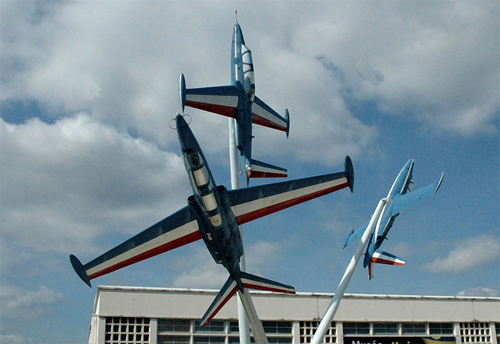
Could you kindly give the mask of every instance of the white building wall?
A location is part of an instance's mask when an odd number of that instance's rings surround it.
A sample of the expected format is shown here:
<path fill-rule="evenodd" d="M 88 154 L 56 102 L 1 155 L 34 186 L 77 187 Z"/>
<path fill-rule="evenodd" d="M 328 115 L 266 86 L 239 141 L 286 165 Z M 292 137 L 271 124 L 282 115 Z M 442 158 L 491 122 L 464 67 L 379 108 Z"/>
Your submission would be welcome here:
<path fill-rule="evenodd" d="M 496 326 L 500 326 L 500 298 L 404 296 L 376 295 L 356 295 L 346 294 L 343 299 L 335 318 L 334 333 L 330 338 L 338 344 L 344 344 L 343 327 L 344 322 L 443 323 L 453 323 L 457 344 L 461 344 L 461 324 L 478 323 L 487 327 L 487 331 L 491 334 L 487 343 L 498 344 L 495 332 Z M 105 343 L 105 335 L 106 317 L 129 317 L 140 323 L 140 318 L 148 318 L 149 334 L 148 343 L 156 344 L 158 328 L 156 319 L 200 319 L 216 295 L 217 291 L 201 290 L 150 288 L 110 287 L 100 286 L 97 291 L 91 323 L 89 343 Z M 303 332 L 304 326 L 314 327 L 319 322 L 332 298 L 332 294 L 302 293 L 295 295 L 283 295 L 259 292 L 253 292 L 252 298 L 260 319 L 272 321 L 292 321 L 293 344 L 299 344 L 301 337 L 308 337 Z M 220 320 L 236 320 L 238 315 L 235 297 L 225 305 L 216 318 Z M 373 326 L 369 335 L 373 336 Z M 309 337 L 315 332 L 313 327 Z M 397 335 L 401 335 L 401 327 Z M 476 331 L 472 329 L 467 333 Z"/>

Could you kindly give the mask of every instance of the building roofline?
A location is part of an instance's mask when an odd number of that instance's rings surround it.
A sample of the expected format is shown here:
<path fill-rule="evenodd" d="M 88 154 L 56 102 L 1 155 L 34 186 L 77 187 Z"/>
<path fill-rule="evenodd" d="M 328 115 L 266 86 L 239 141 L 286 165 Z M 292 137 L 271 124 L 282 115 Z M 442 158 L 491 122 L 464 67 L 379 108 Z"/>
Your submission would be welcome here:
<path fill-rule="evenodd" d="M 361 294 L 347 293 L 342 297 L 346 298 L 361 299 L 384 299 L 425 300 L 453 300 L 457 301 L 462 300 L 466 301 L 479 300 L 489 300 L 500 301 L 500 297 L 482 296 L 450 296 L 414 295 L 381 294 Z M 212 289 L 190 288 L 151 287 L 133 286 L 119 286 L 99 285 L 97 288 L 95 303 L 96 302 L 101 291 L 119 291 L 142 292 L 159 293 L 157 292 L 173 293 L 185 293 L 208 294 L 216 295 L 219 290 Z M 316 297 L 333 297 L 334 293 L 310 292 L 297 292 L 295 296 Z M 252 290 L 251 294 L 271 295 L 280 296 L 280 294 L 262 291 L 256 291 Z"/>

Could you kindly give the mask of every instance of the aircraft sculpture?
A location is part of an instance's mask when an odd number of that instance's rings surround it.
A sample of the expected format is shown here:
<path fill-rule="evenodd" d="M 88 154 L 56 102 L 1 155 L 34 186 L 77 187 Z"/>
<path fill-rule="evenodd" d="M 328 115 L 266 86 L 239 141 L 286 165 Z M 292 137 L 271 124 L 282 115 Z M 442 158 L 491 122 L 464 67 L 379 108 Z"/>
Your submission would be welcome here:
<path fill-rule="evenodd" d="M 347 187 L 352 191 L 354 180 L 353 166 L 349 156 L 345 161 L 345 171 L 341 172 L 242 189 L 228 190 L 223 186 L 217 186 L 201 149 L 197 141 L 183 116 L 177 114 L 175 120 L 180 148 L 193 193 L 187 200 L 188 205 L 154 225 L 84 265 L 73 255 L 69 256 L 71 263 L 76 273 L 87 285 L 91 286 L 90 280 L 108 273 L 189 243 L 202 239 L 216 263 L 223 265 L 229 273 L 229 278 L 202 319 L 202 326 L 207 323 L 237 291 L 244 293 L 246 288 L 250 288 L 288 293 L 294 293 L 293 287 L 252 275 L 240 270 L 239 261 L 243 253 L 243 246 L 238 226 L 264 216 Z"/>
<path fill-rule="evenodd" d="M 320 344 L 324 342 L 324 337 L 327 331 L 330 327 L 346 289 L 354 273 L 356 267 L 366 247 L 364 263 L 369 266 L 369 278 L 372 279 L 372 263 L 379 263 L 397 265 L 401 265 L 405 262 L 393 255 L 379 250 L 378 249 L 385 238 L 395 219 L 401 212 L 405 208 L 432 193 L 437 192 L 443 179 L 444 173 L 440 175 L 435 183 L 409 193 L 412 185 L 412 172 L 414 161 L 410 159 L 402 169 L 395 181 L 387 197 L 380 200 L 375 211 L 368 222 L 354 233 L 354 231 L 350 232 L 344 247 L 356 238 L 361 237 L 359 243 L 327 309 L 311 341 L 311 344 Z M 381 235 L 377 234 L 383 229 Z"/>
<path fill-rule="evenodd" d="M 180 75 L 179 89 L 182 111 L 187 106 L 234 118 L 235 124 L 234 132 L 236 137 L 235 141 L 245 165 L 247 184 L 250 178 L 275 177 L 287 177 L 286 169 L 252 159 L 252 123 L 283 131 L 288 135 L 290 126 L 288 109 L 285 110 L 286 114 L 284 118 L 255 95 L 255 83 L 252 57 L 251 52 L 245 44 L 240 25 L 236 22 L 233 32 L 231 59 L 231 85 L 211 87 L 187 89 L 184 75 Z"/>
<path fill-rule="evenodd" d="M 412 173 L 414 164 L 414 160 L 410 159 L 399 173 L 390 190 L 388 196 L 380 201 L 380 205 L 372 217 L 376 216 L 377 218 L 367 245 L 363 265 L 366 269 L 368 265 L 368 270 L 369 280 L 373 277 L 373 263 L 402 266 L 406 262 L 392 254 L 379 250 L 393 224 L 397 216 L 405 209 L 416 202 L 429 195 L 434 194 L 438 191 L 444 177 L 444 173 L 440 174 L 434 183 L 426 186 L 414 191 L 411 190 L 413 184 Z M 344 248 L 355 239 L 360 237 L 365 231 L 370 222 L 368 222 L 356 231 L 352 230 L 347 237 Z"/>

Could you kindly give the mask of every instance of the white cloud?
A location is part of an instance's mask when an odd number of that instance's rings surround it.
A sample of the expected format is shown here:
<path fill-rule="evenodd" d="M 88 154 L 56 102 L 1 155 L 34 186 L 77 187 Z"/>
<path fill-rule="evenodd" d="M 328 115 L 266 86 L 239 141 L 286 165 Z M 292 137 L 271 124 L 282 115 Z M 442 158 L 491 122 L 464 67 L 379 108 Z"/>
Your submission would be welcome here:
<path fill-rule="evenodd" d="M 477 288 L 473 288 L 462 291 L 457 294 L 457 296 L 474 296 L 491 297 L 495 297 L 499 296 L 498 291 L 488 288 L 484 287 L 475 287 Z"/>
<path fill-rule="evenodd" d="M 35 119 L 21 125 L 12 125 L 0 122 L 2 154 L 0 160 L 2 171 L 1 185 L 2 193 L 2 242 L 9 245 L 15 244 L 37 251 L 66 253 L 86 247 L 92 247 L 93 241 L 104 233 L 134 233 L 154 223 L 177 209 L 179 204 L 189 195 L 189 186 L 180 157 L 175 154 L 162 151 L 151 143 L 125 135 L 113 128 L 94 121 L 89 115 L 81 114 L 71 118 L 65 118 L 50 126 Z"/>
<path fill-rule="evenodd" d="M 350 96 L 360 100 L 377 100 L 380 109 L 390 114 L 412 116 L 433 128 L 469 135 L 484 132 L 496 132 L 495 121 L 500 107 L 499 92 L 498 40 L 499 34 L 497 17 L 499 12 L 499 5 L 488 1 L 473 4 L 461 1 L 442 3 L 423 3 L 393 2 L 363 4 L 363 9 L 356 6 L 344 7 L 335 5 L 335 10 L 320 8 L 330 16 L 324 19 L 319 15 L 317 19 L 297 27 L 293 42 L 293 48 L 307 56 L 323 56 L 339 70 L 343 71 L 344 82 L 351 90 Z M 362 82 L 359 73 L 360 60 L 376 68 L 384 78 L 378 87 Z"/>
<path fill-rule="evenodd" d="M 20 336 L 12 334 L 0 334 L 0 342 L 6 344 L 23 344 L 32 343 L 34 342 L 30 339 L 28 340 Z"/>
<path fill-rule="evenodd" d="M 354 157 L 362 153 L 377 154 L 377 128 L 364 124 L 363 118 L 355 119 L 348 109 L 345 98 L 377 101 L 378 107 L 388 113 L 413 117 L 433 128 L 467 134 L 495 131 L 494 120 L 499 112 L 498 47 L 490 42 L 498 42 L 497 21 L 477 18 L 494 18 L 499 8 L 489 2 L 469 4 L 465 2 L 413 4 L 403 3 L 392 4 L 380 3 L 356 6 L 318 2 L 313 6 L 299 5 L 289 8 L 279 3 L 263 3 L 265 12 L 272 20 L 263 20 L 253 26 L 245 26 L 245 15 L 240 15 L 247 43 L 254 51 L 258 95 L 281 113 L 288 106 L 292 120 L 292 130 L 289 142 L 273 130 L 258 130 L 260 147 L 255 148 L 256 159 L 277 153 L 285 143 L 297 160 L 324 163 L 349 153 Z M 175 142 L 163 130 L 178 109 L 177 80 L 179 73 L 185 72 L 189 88 L 229 83 L 230 28 L 235 16 L 222 3 L 198 4 L 204 8 L 198 14 L 189 12 L 186 6 L 170 2 L 131 2 L 119 7 L 107 2 L 67 3 L 40 8 L 39 2 L 27 6 L 11 1 L 2 6 L 3 18 L 17 18 L 2 23 L 2 70 L 10 71 L 2 83 L 2 100 L 35 100 L 58 116 L 63 111 L 89 110 L 98 119 L 124 130 L 131 130 L 165 145 Z M 213 140 L 214 133 L 227 132 L 226 120 L 214 120 L 214 116 L 188 109 L 193 114 L 195 131 L 202 142 L 210 141 L 212 151 L 226 151 L 225 140 Z M 334 147 L 328 160 L 314 148 L 319 146 Z M 242 13 L 264 12 L 243 4 Z M 224 14 L 220 21 L 207 20 L 216 11 Z M 320 56 L 333 67 L 333 71 L 319 61 Z M 273 15 L 274 11 L 285 11 L 287 20 L 282 16 Z M 293 20 L 299 18 L 314 18 L 314 20 Z"/>
<path fill-rule="evenodd" d="M 180 268 L 183 272 L 178 275 L 174 276 L 172 285 L 175 287 L 190 288 L 207 288 L 220 289 L 228 278 L 228 274 L 225 268 L 221 265 L 216 264 L 204 245 L 191 248 L 191 254 L 189 254 L 187 258 L 183 257 L 182 261 L 178 261 L 176 265 L 179 270 Z"/>
<path fill-rule="evenodd" d="M 184 257 L 175 264 L 178 269 L 184 271 L 174 277 L 172 285 L 175 287 L 208 288 L 220 289 L 228 277 L 228 271 L 221 265 L 216 264 L 210 255 L 205 246 L 197 246 L 190 249 L 193 251 L 188 256 L 188 258 Z M 283 244 L 276 242 L 259 241 L 249 246 L 245 251 L 245 256 L 247 271 L 254 274 L 260 274 L 261 268 L 279 257 Z"/>
<path fill-rule="evenodd" d="M 249 246 L 247 250 L 245 250 L 245 257 L 247 269 L 249 272 L 260 275 L 261 274 L 260 270 L 267 265 L 272 264 L 273 261 L 279 259 L 283 253 L 285 244 L 281 242 L 258 241 Z"/>
<path fill-rule="evenodd" d="M 63 301 L 65 296 L 52 290 L 43 285 L 39 286 L 37 290 L 28 290 L 21 287 L 2 283 L 2 287 L 0 290 L 0 303 L 2 310 L 2 317 L 10 319 L 23 319 L 21 320 L 35 319 L 43 315 L 47 312 L 52 305 Z"/>
<path fill-rule="evenodd" d="M 495 236 L 487 235 L 482 235 L 477 237 L 471 238 L 465 241 L 457 242 L 454 249 L 450 252 L 446 258 L 436 258 L 433 262 L 423 265 L 424 269 L 435 273 L 446 272 L 451 272 L 458 273 L 473 268 L 479 267 L 483 265 L 491 264 L 499 261 L 500 257 L 500 238 Z"/>

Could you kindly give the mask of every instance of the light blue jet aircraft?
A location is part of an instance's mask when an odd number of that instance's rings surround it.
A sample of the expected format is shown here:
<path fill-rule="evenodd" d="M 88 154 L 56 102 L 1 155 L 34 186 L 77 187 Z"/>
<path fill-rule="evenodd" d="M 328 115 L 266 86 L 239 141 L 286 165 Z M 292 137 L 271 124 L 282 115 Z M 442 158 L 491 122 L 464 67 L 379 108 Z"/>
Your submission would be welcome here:
<path fill-rule="evenodd" d="M 425 197 L 437 192 L 443 180 L 444 173 L 440 174 L 434 183 L 411 192 L 413 183 L 412 174 L 414 164 L 414 160 L 410 159 L 405 165 L 397 177 L 387 197 L 383 199 L 384 205 L 382 211 L 378 214 L 373 216 L 379 216 L 375 224 L 374 228 L 367 245 L 363 264 L 365 268 L 368 266 L 369 280 L 373 277 L 373 263 L 404 266 L 405 261 L 392 254 L 379 250 L 393 224 L 394 220 L 403 210 Z M 369 223 L 368 222 L 356 231 L 352 230 L 347 237 L 344 248 L 351 242 L 363 235 Z"/>
<path fill-rule="evenodd" d="M 288 110 L 286 110 L 285 119 L 255 95 L 255 89 L 254 72 L 251 52 L 245 44 L 240 25 L 236 23 L 234 27 L 231 56 L 231 79 L 232 85 L 223 86 L 187 89 L 184 75 L 180 75 L 179 89 L 182 111 L 187 106 L 234 118 L 236 123 L 235 134 L 235 141 L 245 164 L 247 183 L 249 178 L 276 177 L 287 177 L 286 169 L 252 159 L 252 123 L 283 131 L 288 135 L 290 126 Z"/>
<path fill-rule="evenodd" d="M 91 286 L 90 280 L 189 243 L 202 239 L 216 263 L 224 266 L 229 273 L 229 278 L 202 319 L 202 327 L 210 320 L 237 291 L 244 293 L 247 288 L 289 293 L 295 292 L 293 287 L 252 275 L 240 270 L 240 258 L 244 252 L 238 226 L 256 219 L 318 197 L 349 187 L 352 191 L 354 180 L 353 166 L 350 158 L 346 157 L 344 172 L 336 173 L 284 182 L 233 190 L 228 190 L 222 185 L 217 186 L 201 149 L 189 126 L 181 115 L 177 115 L 175 119 L 180 148 L 193 193 L 187 200 L 188 205 L 154 225 L 84 265 L 74 255 L 70 256 L 71 264 L 78 275 L 87 285 Z"/>

